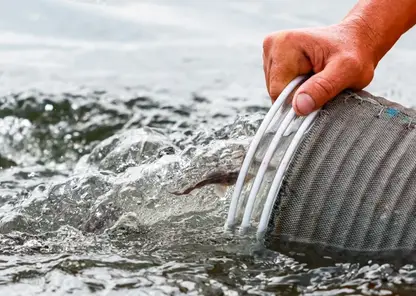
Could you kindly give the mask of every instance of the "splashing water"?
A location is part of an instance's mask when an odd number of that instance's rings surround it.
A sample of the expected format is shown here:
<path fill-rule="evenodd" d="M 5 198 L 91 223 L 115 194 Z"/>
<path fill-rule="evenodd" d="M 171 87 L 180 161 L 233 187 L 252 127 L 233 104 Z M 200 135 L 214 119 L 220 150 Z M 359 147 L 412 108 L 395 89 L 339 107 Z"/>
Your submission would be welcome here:
<path fill-rule="evenodd" d="M 82 111 L 73 110 L 68 103 L 60 104 L 46 95 L 34 94 L 35 102 L 22 109 L 14 106 L 3 119 L 3 128 L 1 134 L 3 166 L 1 173 L 0 241 L 2 292 L 18 296 L 21 290 L 26 293 L 74 295 L 98 294 L 119 295 L 142 293 L 161 295 L 193 294 L 198 295 L 235 295 L 243 293 L 251 295 L 322 295 L 319 291 L 333 295 L 366 294 L 410 291 L 415 279 L 413 265 L 397 267 L 386 264 L 361 265 L 352 263 L 339 264 L 315 258 L 318 263 L 309 263 L 299 254 L 278 253 L 258 249 L 252 239 L 223 234 L 222 229 L 232 188 L 232 172 L 238 172 L 249 142 L 263 119 L 264 112 L 243 116 L 231 117 L 207 131 L 189 129 L 189 125 L 201 123 L 187 121 L 181 128 L 171 122 L 149 124 L 131 123 L 135 113 L 134 104 L 146 104 L 158 108 L 151 98 L 127 100 L 126 109 L 113 110 L 101 106 L 99 119 L 95 117 L 97 105 L 91 104 Z M 47 116 L 46 100 L 59 114 L 59 120 Z M 8 103 L 1 106 L 3 112 L 21 96 L 6 97 Z M 172 107 L 168 118 L 184 118 Z M 65 130 L 57 129 L 58 133 L 50 133 L 56 125 L 66 126 Z M 222 184 L 229 186 L 222 191 L 215 187 Z M 104 121 L 105 114 L 111 114 L 112 120 Z M 84 116 L 84 124 L 74 120 Z M 108 131 L 105 137 L 96 129 Z M 56 101 L 63 102 L 66 96 Z M 184 193 L 185 188 L 193 188 Z"/>

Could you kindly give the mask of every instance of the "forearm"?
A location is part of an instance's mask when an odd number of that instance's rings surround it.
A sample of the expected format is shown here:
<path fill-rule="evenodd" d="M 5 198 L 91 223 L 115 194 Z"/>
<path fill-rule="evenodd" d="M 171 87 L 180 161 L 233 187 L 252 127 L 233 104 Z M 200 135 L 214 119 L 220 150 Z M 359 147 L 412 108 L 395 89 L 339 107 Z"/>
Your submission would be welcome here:
<path fill-rule="evenodd" d="M 403 34 L 416 24 L 416 0 L 360 0 L 348 14 L 342 22 L 355 26 L 359 35 L 357 37 L 365 40 L 365 45 L 374 50 L 375 64 L 377 64 L 381 59 L 393 46 Z"/>

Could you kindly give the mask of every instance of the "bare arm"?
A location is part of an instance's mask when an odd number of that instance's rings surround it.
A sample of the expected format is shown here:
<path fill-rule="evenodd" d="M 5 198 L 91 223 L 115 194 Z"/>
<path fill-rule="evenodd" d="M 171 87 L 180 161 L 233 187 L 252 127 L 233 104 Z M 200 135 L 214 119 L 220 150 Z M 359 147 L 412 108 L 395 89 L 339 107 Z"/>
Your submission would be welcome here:
<path fill-rule="evenodd" d="M 360 0 L 340 23 L 327 27 L 281 31 L 271 34 L 265 38 L 263 45 L 263 62 L 267 88 L 272 101 L 276 99 L 286 85 L 297 76 L 312 73 L 313 75 L 296 91 L 293 102 L 293 107 L 298 115 L 306 115 L 320 107 L 346 88 L 361 89 L 365 87 L 372 81 L 376 66 L 383 57 L 393 46 L 403 34 L 416 24 L 416 0 Z"/>
<path fill-rule="evenodd" d="M 382 58 L 393 46 L 397 42 L 401 36 L 416 24 L 416 0 L 360 0 L 353 8 L 344 19 L 343 22 L 347 24 L 356 24 L 360 27 L 357 28 L 361 35 L 362 33 L 362 38 L 366 38 L 374 50 L 375 58 L 378 63 Z"/>

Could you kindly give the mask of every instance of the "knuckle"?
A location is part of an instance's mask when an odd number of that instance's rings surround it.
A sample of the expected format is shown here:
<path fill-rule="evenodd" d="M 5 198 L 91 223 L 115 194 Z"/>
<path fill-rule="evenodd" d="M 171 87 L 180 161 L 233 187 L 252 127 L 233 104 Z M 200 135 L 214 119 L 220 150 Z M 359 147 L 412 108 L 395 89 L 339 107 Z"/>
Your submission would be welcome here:
<path fill-rule="evenodd" d="M 280 92 L 278 92 L 278 91 L 274 86 L 270 86 L 269 92 L 269 96 L 273 99 L 275 99 L 279 96 Z"/>
<path fill-rule="evenodd" d="M 280 85 L 280 83 L 276 82 L 271 82 L 269 89 L 269 94 L 271 98 L 275 99 L 279 96 L 282 91 L 282 89 Z"/>
<path fill-rule="evenodd" d="M 351 72 L 350 73 L 355 76 L 350 80 L 356 81 L 356 83 L 354 84 L 361 85 L 366 85 L 373 79 L 374 73 L 374 68 L 369 63 L 365 62 L 365 59 L 356 54 L 354 55 L 349 55 L 345 57 L 344 58 L 345 71 Z"/>
<path fill-rule="evenodd" d="M 324 77 L 320 76 L 321 77 L 316 77 L 314 84 L 319 95 L 325 97 L 329 97 L 333 95 L 337 92 L 334 82 Z"/>
<path fill-rule="evenodd" d="M 264 38 L 263 43 L 263 51 L 266 52 L 273 46 L 274 38 L 274 36 L 270 34 L 271 35 L 268 35 Z"/>
<path fill-rule="evenodd" d="M 266 51 L 270 50 L 273 47 L 278 47 L 283 44 L 285 44 L 292 43 L 296 41 L 297 37 L 296 33 L 292 31 L 281 31 L 274 33 L 266 36 L 263 41 L 263 50 Z"/>
<path fill-rule="evenodd" d="M 296 35 L 296 33 L 292 31 L 281 31 L 283 32 L 279 32 L 276 36 L 276 40 L 278 44 L 286 44 L 295 42 L 297 38 Z"/>
<path fill-rule="evenodd" d="M 359 56 L 354 54 L 350 54 L 343 57 L 343 62 L 347 67 L 353 71 L 360 73 L 364 70 L 364 65 L 363 61 Z"/>

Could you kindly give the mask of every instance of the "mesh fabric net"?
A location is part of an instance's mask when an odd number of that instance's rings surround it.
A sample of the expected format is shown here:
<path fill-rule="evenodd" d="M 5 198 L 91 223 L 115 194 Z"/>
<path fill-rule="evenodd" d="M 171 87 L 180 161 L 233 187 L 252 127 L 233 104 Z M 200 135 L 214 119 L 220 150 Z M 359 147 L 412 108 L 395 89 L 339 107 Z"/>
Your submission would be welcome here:
<path fill-rule="evenodd" d="M 270 222 L 267 244 L 272 248 L 282 242 L 304 243 L 343 250 L 374 252 L 400 250 L 412 250 L 416 248 L 416 131 L 412 119 L 416 115 L 415 111 L 362 91 L 357 93 L 347 92 L 342 93 L 324 107 L 312 127 L 304 137 L 296 152 L 286 173 Z"/>

